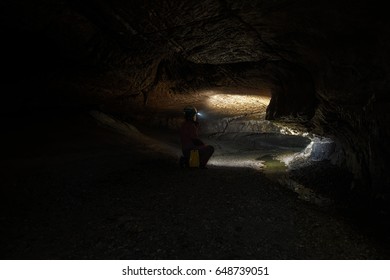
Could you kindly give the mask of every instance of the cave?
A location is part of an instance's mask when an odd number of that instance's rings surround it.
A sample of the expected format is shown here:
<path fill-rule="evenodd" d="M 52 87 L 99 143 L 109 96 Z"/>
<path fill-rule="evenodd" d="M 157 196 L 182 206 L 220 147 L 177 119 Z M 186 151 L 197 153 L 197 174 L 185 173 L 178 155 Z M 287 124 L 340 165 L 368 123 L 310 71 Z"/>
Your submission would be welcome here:
<path fill-rule="evenodd" d="M 1 259 L 388 259 L 390 255 L 389 223 L 390 183 L 387 160 L 390 156 L 389 142 L 390 38 L 390 22 L 384 4 L 363 0 L 320 0 L 315 2 L 306 0 L 203 0 L 199 1 L 159 0 L 90 0 L 86 1 L 64 0 L 6 0 L 1 3 L 1 73 L 2 99 L 0 112 L 3 128 L 1 151 Z M 193 105 L 199 110 L 200 137 L 215 149 L 207 170 L 180 167 L 181 146 L 178 132 L 183 121 L 183 107 Z"/>

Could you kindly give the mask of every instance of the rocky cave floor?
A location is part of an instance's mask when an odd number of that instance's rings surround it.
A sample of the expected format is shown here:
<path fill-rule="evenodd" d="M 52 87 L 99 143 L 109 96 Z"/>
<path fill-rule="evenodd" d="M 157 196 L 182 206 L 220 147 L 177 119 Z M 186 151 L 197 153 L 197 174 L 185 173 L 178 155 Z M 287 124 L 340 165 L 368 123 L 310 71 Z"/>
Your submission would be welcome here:
<path fill-rule="evenodd" d="M 79 113 L 71 115 L 46 112 L 36 117 L 12 116 L 13 122 L 3 116 L 5 127 L 5 142 L 2 146 L 1 169 L 1 210 L 0 215 L 1 259 L 388 259 L 390 255 L 388 239 L 382 229 L 357 216 L 359 212 L 325 208 L 303 200 L 294 192 L 266 176 L 264 172 L 249 168 L 213 166 L 206 170 L 179 169 L 177 158 L 135 138 L 127 137 L 99 124 L 87 114 Z M 317 174 L 321 174 L 334 183 L 346 183 L 337 172 L 324 163 L 293 174 L 296 180 L 321 187 L 326 180 Z"/>

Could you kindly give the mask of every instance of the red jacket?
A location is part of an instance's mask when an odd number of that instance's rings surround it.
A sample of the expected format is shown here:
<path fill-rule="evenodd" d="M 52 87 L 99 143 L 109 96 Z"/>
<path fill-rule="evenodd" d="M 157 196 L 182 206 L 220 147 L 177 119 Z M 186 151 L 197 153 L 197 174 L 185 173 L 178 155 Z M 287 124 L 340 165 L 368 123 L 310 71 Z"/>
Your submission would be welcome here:
<path fill-rule="evenodd" d="M 198 132 L 198 123 L 193 121 L 185 121 L 182 125 L 180 129 L 180 134 L 181 140 L 182 150 L 192 149 L 198 146 L 204 145 L 202 141 L 199 139 Z"/>

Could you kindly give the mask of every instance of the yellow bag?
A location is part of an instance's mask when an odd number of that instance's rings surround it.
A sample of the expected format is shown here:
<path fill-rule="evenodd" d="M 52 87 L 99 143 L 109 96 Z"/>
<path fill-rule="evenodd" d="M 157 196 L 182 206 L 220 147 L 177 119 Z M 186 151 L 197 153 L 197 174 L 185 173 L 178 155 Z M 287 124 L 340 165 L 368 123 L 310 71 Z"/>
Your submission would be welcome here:
<path fill-rule="evenodd" d="M 199 162 L 199 151 L 197 150 L 191 150 L 190 153 L 189 163 L 189 167 L 199 167 L 200 163 Z"/>

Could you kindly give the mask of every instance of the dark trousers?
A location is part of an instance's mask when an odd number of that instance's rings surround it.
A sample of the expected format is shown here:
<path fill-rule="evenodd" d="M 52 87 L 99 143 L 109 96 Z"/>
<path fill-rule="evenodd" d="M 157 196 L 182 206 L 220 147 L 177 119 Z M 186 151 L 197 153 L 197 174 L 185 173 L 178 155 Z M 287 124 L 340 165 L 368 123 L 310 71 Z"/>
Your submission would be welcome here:
<path fill-rule="evenodd" d="M 214 152 L 214 147 L 210 145 L 205 145 L 203 146 L 198 146 L 193 148 L 193 149 L 189 149 L 183 150 L 183 154 L 187 161 L 189 160 L 191 150 L 195 149 L 199 151 L 200 168 L 206 166 L 207 163 Z"/>

